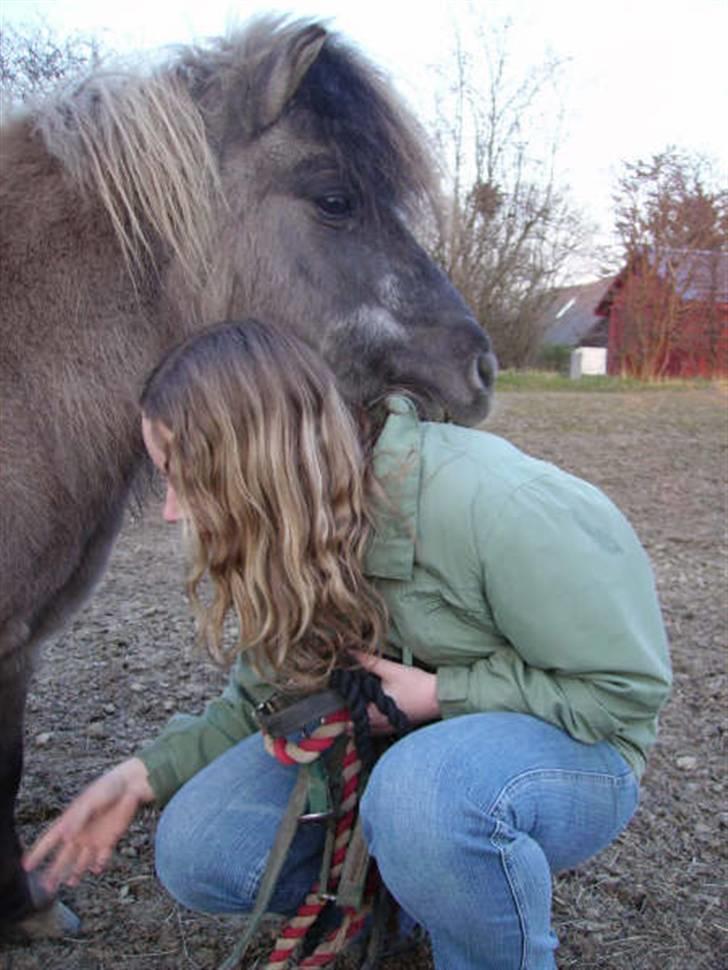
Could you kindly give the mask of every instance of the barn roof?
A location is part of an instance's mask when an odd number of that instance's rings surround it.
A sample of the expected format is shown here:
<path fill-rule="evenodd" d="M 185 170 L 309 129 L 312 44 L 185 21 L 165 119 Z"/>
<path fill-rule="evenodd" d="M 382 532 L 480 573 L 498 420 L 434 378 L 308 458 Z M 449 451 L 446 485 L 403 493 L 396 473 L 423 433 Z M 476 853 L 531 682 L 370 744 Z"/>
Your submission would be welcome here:
<path fill-rule="evenodd" d="M 728 252 L 666 248 L 657 253 L 652 249 L 645 250 L 645 254 L 651 263 L 656 264 L 659 274 L 662 278 L 674 280 L 677 291 L 685 301 L 708 301 L 728 305 Z M 608 316 L 616 291 L 623 285 L 628 274 L 634 266 L 634 258 L 621 271 L 613 280 L 612 284 L 602 297 L 597 310 L 601 316 Z"/>
<path fill-rule="evenodd" d="M 674 273 L 678 290 L 686 300 L 714 300 L 721 303 L 728 302 L 728 252 L 704 251 L 690 251 L 671 249 L 663 253 L 660 262 L 660 274 Z"/>
<path fill-rule="evenodd" d="M 577 346 L 599 321 L 596 311 L 614 280 L 613 275 L 585 284 L 565 287 L 555 290 L 545 310 L 543 318 L 544 336 L 543 343 L 573 346 Z"/>

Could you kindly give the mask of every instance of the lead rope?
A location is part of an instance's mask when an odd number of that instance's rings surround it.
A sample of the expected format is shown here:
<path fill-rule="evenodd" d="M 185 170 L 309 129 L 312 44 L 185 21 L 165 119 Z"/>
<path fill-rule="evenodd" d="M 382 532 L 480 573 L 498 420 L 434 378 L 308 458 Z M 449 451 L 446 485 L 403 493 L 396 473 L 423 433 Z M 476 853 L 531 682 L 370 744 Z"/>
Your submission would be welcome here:
<path fill-rule="evenodd" d="M 363 768 L 370 769 L 375 757 L 366 709 L 369 702 L 374 703 L 389 719 L 397 734 L 404 734 L 409 728 L 407 718 L 383 691 L 378 677 L 366 671 L 337 669 L 332 675 L 330 685 L 346 700 L 347 706 L 323 718 L 321 724 L 310 735 L 295 743 L 283 738 L 274 738 L 264 732 L 263 739 L 267 751 L 285 765 L 309 765 L 332 747 L 353 721 L 354 737 L 347 740 L 341 767 L 342 777 L 341 799 L 334 837 L 333 852 L 327 890 L 324 895 L 317 880 L 294 916 L 288 920 L 277 938 L 263 970 L 286 970 L 292 956 L 305 939 L 334 894 L 343 869 L 357 816 Z M 372 912 L 379 881 L 376 866 L 371 862 L 362 903 L 359 907 L 344 906 L 341 924 L 333 930 L 298 964 L 299 970 L 327 967 L 361 930 Z"/>

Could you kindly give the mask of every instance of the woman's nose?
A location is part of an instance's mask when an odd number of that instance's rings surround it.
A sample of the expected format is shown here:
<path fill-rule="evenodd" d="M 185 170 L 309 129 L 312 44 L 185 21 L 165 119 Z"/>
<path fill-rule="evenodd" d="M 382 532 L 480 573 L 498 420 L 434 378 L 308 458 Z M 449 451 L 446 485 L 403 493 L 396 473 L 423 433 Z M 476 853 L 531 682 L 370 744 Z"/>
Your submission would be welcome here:
<path fill-rule="evenodd" d="M 180 505 L 173 487 L 168 483 L 167 485 L 165 499 L 163 507 L 163 518 L 165 522 L 174 523 L 180 521 L 182 516 Z"/>

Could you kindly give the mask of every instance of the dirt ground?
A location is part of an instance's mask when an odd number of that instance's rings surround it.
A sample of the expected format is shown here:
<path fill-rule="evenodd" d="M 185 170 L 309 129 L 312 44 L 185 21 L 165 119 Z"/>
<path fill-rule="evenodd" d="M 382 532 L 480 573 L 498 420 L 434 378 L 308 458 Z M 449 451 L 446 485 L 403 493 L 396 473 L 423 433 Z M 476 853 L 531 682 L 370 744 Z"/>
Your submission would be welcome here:
<path fill-rule="evenodd" d="M 560 939 L 559 968 L 616 970 L 715 970 L 728 967 L 728 911 L 726 907 L 726 808 L 724 788 L 727 673 L 725 660 L 727 579 L 725 542 L 728 415 L 725 388 L 634 393 L 503 393 L 487 426 L 524 448 L 600 485 L 630 517 L 654 562 L 673 651 L 676 684 L 644 782 L 641 809 L 625 834 L 590 864 L 556 878 L 554 921 Z M 18 809 L 23 838 L 29 842 L 87 781 L 138 749 L 175 710 L 197 711 L 218 688 L 223 677 L 196 653 L 182 587 L 183 565 L 175 529 L 163 525 L 152 507 L 142 517 L 131 517 L 117 546 L 105 580 L 71 628 L 47 647 L 30 698 L 27 727 L 27 769 Z M 82 938 L 0 949 L 0 967 L 10 970 L 205 970 L 216 967 L 232 947 L 240 928 L 235 919 L 198 917 L 177 907 L 155 881 L 151 851 L 154 813 L 136 821 L 111 870 L 62 897 L 84 918 Z M 416 955 L 389 960 L 382 970 L 432 970 L 425 945 Z"/>

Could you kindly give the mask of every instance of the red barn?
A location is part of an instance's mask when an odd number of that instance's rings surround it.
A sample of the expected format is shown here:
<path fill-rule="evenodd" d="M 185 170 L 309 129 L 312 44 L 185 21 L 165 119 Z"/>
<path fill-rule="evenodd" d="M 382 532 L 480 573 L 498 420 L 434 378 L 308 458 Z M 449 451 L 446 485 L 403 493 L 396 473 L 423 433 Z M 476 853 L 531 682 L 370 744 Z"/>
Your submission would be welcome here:
<path fill-rule="evenodd" d="M 616 277 L 596 308 L 600 321 L 582 343 L 607 343 L 608 373 L 636 376 L 640 378 L 671 377 L 705 377 L 728 376 L 728 253 L 669 249 L 659 253 L 649 250 L 636 254 Z"/>

